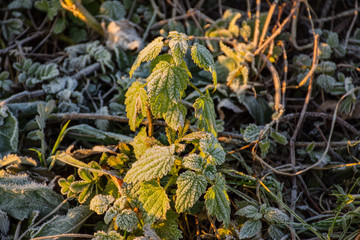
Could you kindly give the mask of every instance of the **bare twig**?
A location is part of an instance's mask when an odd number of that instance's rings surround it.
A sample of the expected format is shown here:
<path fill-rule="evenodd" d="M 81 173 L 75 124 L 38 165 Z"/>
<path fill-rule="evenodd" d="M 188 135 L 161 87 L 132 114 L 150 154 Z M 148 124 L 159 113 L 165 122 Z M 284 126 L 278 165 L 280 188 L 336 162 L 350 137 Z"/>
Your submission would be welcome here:
<path fill-rule="evenodd" d="M 345 42 L 345 47 L 344 45 L 345 50 L 347 49 L 349 38 L 352 30 L 354 26 L 358 16 L 358 11 L 355 10 L 354 12 L 354 16 L 351 24 L 347 32 Z M 358 9 L 358 0 L 356 0 L 355 3 L 355 9 Z"/>
<path fill-rule="evenodd" d="M 52 239 L 58 239 L 62 237 L 80 238 L 88 238 L 90 239 L 95 237 L 93 235 L 85 234 L 77 234 L 71 233 L 69 234 L 63 234 L 48 236 L 33 238 L 30 240 L 35 240 Z"/>

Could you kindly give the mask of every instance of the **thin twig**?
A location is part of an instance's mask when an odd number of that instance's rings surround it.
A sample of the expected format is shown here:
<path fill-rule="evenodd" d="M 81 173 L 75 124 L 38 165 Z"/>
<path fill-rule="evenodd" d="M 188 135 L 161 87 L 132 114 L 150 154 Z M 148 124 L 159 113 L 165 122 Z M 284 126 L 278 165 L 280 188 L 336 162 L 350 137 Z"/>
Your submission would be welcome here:
<path fill-rule="evenodd" d="M 358 16 L 358 11 L 354 11 L 354 16 L 351 24 L 347 32 L 345 42 L 345 47 L 344 45 L 345 50 L 347 49 L 349 38 L 352 30 L 354 26 Z M 358 9 L 358 0 L 356 0 L 355 3 L 355 9 Z"/>
<path fill-rule="evenodd" d="M 264 24 L 264 25 L 259 41 L 259 45 L 261 45 L 262 44 L 266 34 L 268 28 L 272 17 L 276 6 L 277 6 L 278 2 L 278 0 L 275 0 L 270 7 L 266 20 Z"/>
<path fill-rule="evenodd" d="M 70 234 L 62 234 L 49 236 L 45 236 L 41 237 L 33 238 L 30 240 L 35 240 L 52 239 L 57 239 L 61 237 L 65 237 L 80 238 L 88 238 L 90 239 L 95 237 L 93 235 L 85 234 L 76 234 L 72 233 Z"/>
<path fill-rule="evenodd" d="M 30 91 L 25 91 L 15 94 L 8 98 L 0 102 L 0 107 L 2 107 L 11 102 L 20 100 L 26 97 L 30 99 L 33 98 L 41 96 L 45 94 L 46 93 L 42 90 L 35 90 L 37 91 L 28 92 Z"/>
<path fill-rule="evenodd" d="M 35 39 L 43 35 L 44 33 L 45 35 L 45 31 L 40 31 L 42 32 L 38 32 L 26 38 L 19 41 L 18 40 L 18 44 L 22 45 Z M 16 43 L 12 45 L 3 49 L 0 49 L 0 55 L 5 54 L 12 49 L 18 46 L 17 45 Z"/>
<path fill-rule="evenodd" d="M 253 41 L 253 45 L 255 48 L 255 50 L 258 45 L 259 32 L 260 22 L 260 12 L 261 2 L 260 0 L 256 0 L 256 10 L 255 21 L 254 34 Z"/>

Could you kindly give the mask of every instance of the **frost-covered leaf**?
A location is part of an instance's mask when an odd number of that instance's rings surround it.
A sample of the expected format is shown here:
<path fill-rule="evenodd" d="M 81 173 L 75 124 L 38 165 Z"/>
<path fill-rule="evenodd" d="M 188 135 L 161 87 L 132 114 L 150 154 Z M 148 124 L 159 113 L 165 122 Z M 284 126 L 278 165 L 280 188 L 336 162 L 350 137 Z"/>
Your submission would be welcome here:
<path fill-rule="evenodd" d="M 161 240 L 161 239 L 157 234 L 153 228 L 152 229 L 150 224 L 145 224 L 143 227 L 144 236 L 146 237 L 146 240 Z"/>
<path fill-rule="evenodd" d="M 268 229 L 269 237 L 270 235 L 271 239 L 275 240 L 279 240 L 284 239 L 285 235 L 286 236 L 282 230 L 278 227 L 274 225 L 270 225 Z"/>
<path fill-rule="evenodd" d="M 73 208 L 68 211 L 67 215 L 57 215 L 48 221 L 41 225 L 41 226 L 30 231 L 30 238 L 34 238 L 46 236 L 51 236 L 66 233 L 76 233 L 79 229 L 81 227 L 80 223 L 92 214 L 88 206 L 80 206 Z"/>
<path fill-rule="evenodd" d="M 261 212 L 260 214 L 257 208 L 251 205 L 249 205 L 245 207 L 238 210 L 235 214 L 241 216 L 255 220 L 259 220 L 262 216 Z"/>
<path fill-rule="evenodd" d="M 185 168 L 188 168 L 193 170 L 198 171 L 202 170 L 206 162 L 205 159 L 197 154 L 192 153 L 183 158 L 183 159 L 182 163 Z"/>
<path fill-rule="evenodd" d="M 328 35 L 326 41 L 328 45 L 332 48 L 334 48 L 338 47 L 339 43 L 339 41 L 338 34 L 334 32 L 328 32 Z"/>
<path fill-rule="evenodd" d="M 169 210 L 166 214 L 166 220 L 164 220 L 157 222 L 153 225 L 153 227 L 158 235 L 163 239 L 168 240 L 177 240 L 182 238 L 182 232 L 179 230 L 177 222 L 178 214 L 177 214 L 173 211 Z"/>
<path fill-rule="evenodd" d="M 138 82 L 134 82 L 128 90 L 125 95 L 126 98 L 125 101 L 127 116 L 129 120 L 130 129 L 133 131 L 140 125 L 141 121 L 145 118 L 147 113 L 146 110 L 147 94 L 145 90 Z"/>
<path fill-rule="evenodd" d="M 318 86 L 319 86 L 327 92 L 329 92 L 334 88 L 337 83 L 337 82 L 334 77 L 325 74 L 321 74 L 316 78 L 316 82 Z"/>
<path fill-rule="evenodd" d="M 23 220 L 29 216 L 33 211 L 38 210 L 41 216 L 44 216 L 49 213 L 55 208 L 63 201 L 62 196 L 56 193 L 48 186 L 34 182 L 25 174 L 20 174 L 15 176 L 8 174 L 4 171 L 0 171 L 0 190 L 1 194 L 0 203 L 0 210 L 4 211 L 10 216 L 16 218 L 14 219 Z M 62 208 L 62 210 L 66 209 L 68 205 L 66 203 Z"/>
<path fill-rule="evenodd" d="M 112 19 L 116 21 L 117 20 L 119 20 L 125 17 L 126 13 L 123 5 L 122 5 L 120 1 L 106 1 L 102 3 L 100 9 L 100 13 L 103 15 L 109 16 Z"/>
<path fill-rule="evenodd" d="M 13 0 L 7 7 L 7 8 L 12 9 L 17 9 L 22 8 L 31 9 L 32 5 L 32 0 Z"/>
<path fill-rule="evenodd" d="M 99 216 L 100 215 L 104 214 L 107 210 L 109 206 L 113 201 L 114 203 L 114 197 L 110 195 L 105 195 L 99 194 L 97 195 L 91 199 L 90 204 L 90 208 L 91 210 L 96 212 Z"/>
<path fill-rule="evenodd" d="M 37 162 L 33 159 L 30 157 L 24 157 L 13 154 L 11 154 L 4 157 L 4 158 L 0 160 L 0 168 L 3 167 L 10 165 L 16 164 L 17 165 L 23 164 L 25 165 L 36 166 L 37 164 Z"/>
<path fill-rule="evenodd" d="M 118 209 L 114 207 L 110 207 L 106 212 L 104 216 L 104 221 L 107 225 L 108 224 L 116 217 L 119 212 L 119 210 Z"/>
<path fill-rule="evenodd" d="M 203 171 L 203 175 L 209 179 L 211 180 L 215 179 L 217 171 L 216 166 L 212 164 L 207 164 L 204 170 Z"/>
<path fill-rule="evenodd" d="M 184 57 L 187 51 L 188 47 L 188 37 L 183 33 L 179 33 L 176 31 L 170 31 L 168 37 L 170 39 L 169 44 L 169 46 L 171 50 L 174 61 L 177 66 L 183 61 L 183 57 Z"/>
<path fill-rule="evenodd" d="M 119 141 L 122 142 L 128 143 L 132 141 L 134 139 L 125 135 L 120 134 L 111 132 L 107 132 L 99 130 L 89 125 L 85 124 L 80 124 L 68 128 L 66 129 L 66 133 L 70 131 L 72 131 L 88 135 L 89 136 L 92 138 L 98 139 L 102 139 L 111 138 Z"/>
<path fill-rule="evenodd" d="M 184 126 L 187 109 L 186 108 L 182 103 L 172 103 L 171 105 L 170 103 L 169 109 L 164 115 L 163 113 L 163 117 L 168 126 L 175 130 L 179 129 L 179 128 Z"/>
<path fill-rule="evenodd" d="M 60 10 L 61 8 L 60 1 L 54 0 L 39 0 L 34 3 L 35 8 L 36 8 L 41 11 L 47 12 L 47 16 L 51 22 L 56 15 L 59 9 Z"/>
<path fill-rule="evenodd" d="M 200 140 L 201 139 L 206 137 L 209 133 L 199 131 L 197 132 L 190 133 L 186 135 L 181 138 L 182 141 L 191 142 L 197 142 L 197 144 Z"/>
<path fill-rule="evenodd" d="M 284 136 L 284 135 L 280 133 L 275 131 L 271 131 L 270 135 L 271 137 L 272 138 L 277 142 L 283 145 L 286 145 L 288 142 L 286 136 Z"/>
<path fill-rule="evenodd" d="M 326 43 L 321 43 L 319 47 L 319 58 L 324 59 L 330 59 L 332 51 L 330 46 Z"/>
<path fill-rule="evenodd" d="M 259 220 L 247 220 L 241 228 L 238 237 L 240 239 L 244 239 L 253 237 L 261 231 L 262 225 L 261 221 Z"/>
<path fill-rule="evenodd" d="M 5 39 L 8 41 L 12 39 L 14 35 L 19 34 L 21 33 L 23 28 L 23 24 L 22 20 L 18 19 L 13 19 L 14 18 L 10 19 L 4 20 L 2 22 L 0 19 L 1 31 Z"/>
<path fill-rule="evenodd" d="M 217 220 L 222 222 L 227 226 L 230 222 L 230 203 L 226 187 L 226 182 L 224 178 L 219 172 L 216 176 L 215 184 L 207 190 L 207 191 L 204 198 L 205 198 L 205 203 L 208 213 L 213 216 L 216 216 Z"/>
<path fill-rule="evenodd" d="M 91 239 L 93 240 L 123 240 L 123 236 L 122 236 L 117 232 L 113 230 L 108 233 L 106 233 L 103 231 L 98 231 L 94 234 L 94 238 Z"/>
<path fill-rule="evenodd" d="M 290 220 L 288 216 L 283 212 L 280 210 L 279 209 L 270 207 L 271 208 L 267 208 L 264 215 L 264 218 L 268 221 L 272 223 L 288 223 Z"/>
<path fill-rule="evenodd" d="M 197 98 L 194 104 L 195 113 L 195 117 L 198 119 L 197 124 L 200 130 L 212 133 L 215 136 L 217 136 L 216 125 L 215 118 L 216 118 L 213 101 L 208 92 L 205 96 L 201 96 Z"/>
<path fill-rule="evenodd" d="M 247 21 L 243 21 L 242 23 L 242 27 L 240 29 L 240 36 L 246 41 L 248 41 L 248 39 L 251 35 L 251 27 L 245 22 Z"/>
<path fill-rule="evenodd" d="M 16 152 L 18 147 L 19 130 L 17 118 L 15 117 L 11 111 L 10 111 L 5 107 L 0 107 L 0 158 L 1 158 L 8 154 L 12 152 Z"/>
<path fill-rule="evenodd" d="M 161 52 L 163 45 L 163 37 L 159 37 L 155 39 L 140 52 L 133 64 L 129 73 L 130 77 L 131 77 L 134 72 L 140 65 L 143 62 L 149 61 L 153 59 Z"/>
<path fill-rule="evenodd" d="M 129 209 L 125 209 L 116 216 L 115 222 L 118 227 L 118 228 L 131 232 L 137 226 L 138 220 L 136 213 L 133 210 Z"/>
<path fill-rule="evenodd" d="M 252 142 L 257 141 L 260 135 L 260 128 L 255 124 L 249 124 L 249 126 L 242 132 L 244 140 L 247 142 Z"/>
<path fill-rule="evenodd" d="M 169 114 L 177 114 L 171 111 L 183 111 L 183 107 L 176 107 L 175 109 L 173 105 L 179 103 L 189 80 L 189 76 L 184 68 L 173 65 L 164 61 L 160 61 L 156 66 L 151 75 L 147 78 L 148 84 L 148 92 L 152 113 L 157 117 L 162 117 L 169 120 Z"/>
<path fill-rule="evenodd" d="M 225 162 L 225 156 L 226 154 L 221 145 L 213 134 L 209 133 L 199 140 L 201 141 L 199 142 L 201 151 L 207 156 L 209 157 L 209 161 L 215 165 L 219 165 Z"/>
<path fill-rule="evenodd" d="M 120 211 L 124 209 L 125 209 L 127 201 L 127 197 L 125 196 L 123 196 L 119 198 L 114 202 L 114 207 L 115 207 Z"/>
<path fill-rule="evenodd" d="M 10 221 L 6 213 L 6 212 L 0 210 L 0 232 L 4 234 L 5 236 L 8 233 L 10 225 Z"/>
<path fill-rule="evenodd" d="M 318 73 L 325 73 L 331 75 L 335 72 L 336 68 L 337 68 L 335 63 L 330 61 L 321 61 L 323 62 L 319 63 L 317 67 L 315 72 Z"/>
<path fill-rule="evenodd" d="M 207 184 L 207 181 L 205 177 L 201 175 L 197 175 L 195 172 L 188 170 L 180 175 L 177 180 L 177 187 L 176 196 L 175 207 L 178 213 L 183 212 L 192 207 L 195 203 L 201 196 L 205 192 Z"/>
<path fill-rule="evenodd" d="M 130 182 L 147 181 L 157 177 L 161 178 L 167 174 L 170 170 L 175 160 L 175 144 L 170 146 L 164 146 L 166 147 L 157 146 L 147 149 L 143 155 L 141 155 L 140 159 L 135 162 L 132 167 L 127 173 L 123 181 L 130 183 Z"/>
<path fill-rule="evenodd" d="M 169 203 L 170 201 L 165 191 L 157 182 L 153 181 L 148 181 L 150 182 L 144 182 L 141 187 L 140 192 L 139 200 L 143 203 L 143 207 L 147 212 L 149 214 L 158 218 L 165 218 L 167 210 L 171 207 Z"/>
<path fill-rule="evenodd" d="M 270 142 L 268 138 L 266 138 L 262 140 L 259 143 L 259 144 L 261 152 L 261 154 L 263 158 L 266 157 L 267 153 L 269 152 L 270 146 Z"/>
<path fill-rule="evenodd" d="M 212 73 L 213 81 L 213 85 L 216 86 L 217 84 L 217 75 L 215 69 L 215 65 L 213 57 L 209 50 L 205 47 L 197 43 L 196 43 L 192 46 L 191 51 L 191 55 L 193 60 L 197 66 L 203 69 Z"/>

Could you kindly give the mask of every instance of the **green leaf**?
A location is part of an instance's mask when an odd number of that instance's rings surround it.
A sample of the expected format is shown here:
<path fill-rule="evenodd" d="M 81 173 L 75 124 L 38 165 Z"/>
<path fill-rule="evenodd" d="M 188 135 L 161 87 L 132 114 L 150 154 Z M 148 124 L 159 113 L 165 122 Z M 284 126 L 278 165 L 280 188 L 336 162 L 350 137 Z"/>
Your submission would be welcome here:
<path fill-rule="evenodd" d="M 115 222 L 118 227 L 123 230 L 131 232 L 137 225 L 138 221 L 137 215 L 136 214 L 133 210 L 129 209 L 126 209 L 124 210 L 116 216 Z"/>
<path fill-rule="evenodd" d="M 334 48 L 338 47 L 339 43 L 339 41 L 338 34 L 335 32 L 328 32 L 328 35 L 326 41 L 328 45 L 332 48 Z"/>
<path fill-rule="evenodd" d="M 323 91 L 330 92 L 336 86 L 337 82 L 334 77 L 324 74 L 320 74 L 316 79 L 316 84 L 323 89 L 325 90 Z"/>
<path fill-rule="evenodd" d="M 11 111 L 10 111 L 5 107 L 0 108 L 0 158 L 1 158 L 8 154 L 12 152 L 16 152 L 18 147 L 18 145 L 19 131 L 17 118 L 15 117 Z"/>
<path fill-rule="evenodd" d="M 140 125 L 141 121 L 145 118 L 147 114 L 146 110 L 147 94 L 143 87 L 137 82 L 134 82 L 128 90 L 125 95 L 126 98 L 125 101 L 127 115 L 126 115 L 129 120 L 130 129 L 133 131 Z"/>
<path fill-rule="evenodd" d="M 189 77 L 186 70 L 182 68 L 166 62 L 161 60 L 156 66 L 151 75 L 147 78 L 148 84 L 148 91 L 152 113 L 157 117 L 161 117 L 165 118 L 165 116 L 170 114 L 167 112 L 176 111 L 180 111 L 182 107 L 175 107 L 174 109 L 173 103 L 177 104 L 181 100 L 181 96 L 183 95 L 186 88 Z"/>
<path fill-rule="evenodd" d="M 280 210 L 276 208 L 268 207 L 265 212 L 264 217 L 266 220 L 272 223 L 278 223 L 276 224 L 283 223 L 288 223 L 290 220 L 288 216 L 283 212 Z"/>
<path fill-rule="evenodd" d="M 0 232 L 5 235 L 8 233 L 10 226 L 10 221 L 6 213 L 0 210 Z"/>
<path fill-rule="evenodd" d="M 286 145 L 288 142 L 286 136 L 285 136 L 282 134 L 275 131 L 271 131 L 271 132 L 270 136 L 277 142 L 283 145 Z"/>
<path fill-rule="evenodd" d="M 245 207 L 238 210 L 235 214 L 241 216 L 255 220 L 259 220 L 262 216 L 261 212 L 260 214 L 257 208 L 251 205 L 249 205 Z"/>
<path fill-rule="evenodd" d="M 178 228 L 177 220 L 178 216 L 174 211 L 169 210 L 166 214 L 166 220 L 159 221 L 152 225 L 158 235 L 163 239 L 168 240 L 178 240 L 182 238 L 182 232 Z"/>
<path fill-rule="evenodd" d="M 257 220 L 250 220 L 246 221 L 240 230 L 238 237 L 240 239 L 252 238 L 253 237 L 258 233 L 261 231 L 262 225 L 261 221 Z"/>
<path fill-rule="evenodd" d="M 184 212 L 185 211 L 192 207 L 195 203 L 201 196 L 205 192 L 207 184 L 207 181 L 204 176 L 195 174 L 195 172 L 188 170 L 180 175 L 177 180 L 177 187 L 176 196 L 175 207 L 178 213 Z"/>
<path fill-rule="evenodd" d="M 149 61 L 153 59 L 161 52 L 163 45 L 163 37 L 159 37 L 155 39 L 147 46 L 141 51 L 136 59 L 133 64 L 129 73 L 129 74 L 131 78 L 135 70 L 139 67 L 142 62 Z"/>
<path fill-rule="evenodd" d="M 80 124 L 71 127 L 66 130 L 65 133 L 72 131 L 88 135 L 90 138 L 101 139 L 111 138 L 121 142 L 129 143 L 130 142 L 134 139 L 125 135 L 120 134 L 111 132 L 107 132 L 99 130 L 89 125 L 85 124 Z"/>
<path fill-rule="evenodd" d="M 269 152 L 270 146 L 270 142 L 268 138 L 264 138 L 266 139 L 261 140 L 259 143 L 260 148 L 262 157 L 266 157 L 267 153 Z"/>
<path fill-rule="evenodd" d="M 1 21 L 0 19 L 1 31 L 5 39 L 8 41 L 12 39 L 14 35 L 19 34 L 21 33 L 23 28 L 23 24 L 22 20 L 18 19 L 14 19 L 13 18 L 5 20 Z"/>
<path fill-rule="evenodd" d="M 106 1 L 102 3 L 100 9 L 100 13 L 103 15 L 109 16 L 113 21 L 119 20 L 125 17 L 126 13 L 123 5 L 118 1 Z"/>
<path fill-rule="evenodd" d="M 201 96 L 197 98 L 194 104 L 195 113 L 195 117 L 198 119 L 197 124 L 200 130 L 212 133 L 215 136 L 217 136 L 216 125 L 215 119 L 216 117 L 214 108 L 214 104 L 208 92 L 205 96 Z"/>
<path fill-rule="evenodd" d="M 226 188 L 226 182 L 224 178 L 219 172 L 216 176 L 215 184 L 207 190 L 206 194 L 205 195 L 205 203 L 207 210 L 209 214 L 216 217 L 218 221 L 222 221 L 225 225 L 226 227 L 230 222 L 230 203 Z"/>
<path fill-rule="evenodd" d="M 111 203 L 115 200 L 113 196 L 109 195 L 105 195 L 99 194 L 97 195 L 91 199 L 90 204 L 90 208 L 91 210 L 96 212 L 99 215 L 101 215 L 105 213 L 109 207 Z"/>
<path fill-rule="evenodd" d="M 170 104 L 169 110 L 163 115 L 163 117 L 168 126 L 175 130 L 178 130 L 179 128 L 184 126 L 185 120 L 186 115 L 187 111 L 186 107 L 181 103 L 172 103 L 174 104 Z"/>
<path fill-rule="evenodd" d="M 207 178 L 211 180 L 214 180 L 216 176 L 217 171 L 216 166 L 210 163 L 209 165 L 208 163 L 203 171 L 203 175 Z"/>
<path fill-rule="evenodd" d="M 32 0 L 14 0 L 6 7 L 9 9 L 17 9 L 22 8 L 31 9 L 32 5 Z"/>
<path fill-rule="evenodd" d="M 53 29 L 54 34 L 59 34 L 63 32 L 66 26 L 66 22 L 67 24 L 66 18 L 62 18 L 58 20 L 55 25 L 54 30 Z"/>
<path fill-rule="evenodd" d="M 168 37 L 170 39 L 169 44 L 169 46 L 171 50 L 174 61 L 177 66 L 182 62 L 185 55 L 187 51 L 188 47 L 188 37 L 183 33 L 179 33 L 176 31 L 170 31 Z"/>
<path fill-rule="evenodd" d="M 284 236 L 286 236 L 282 230 L 274 225 L 270 225 L 268 229 L 269 237 L 270 235 L 271 239 L 275 240 L 279 240 L 284 239 Z"/>
<path fill-rule="evenodd" d="M 144 154 L 140 158 L 140 159 L 133 164 L 131 169 L 127 173 L 124 179 L 125 182 L 131 183 L 131 182 L 135 183 L 139 181 L 148 181 L 154 178 L 161 178 L 167 174 L 170 170 L 175 160 L 175 155 L 174 157 L 175 149 L 175 144 L 170 146 L 164 146 L 166 147 L 157 146 L 147 149 Z"/>
<path fill-rule="evenodd" d="M 182 163 L 185 168 L 188 168 L 193 170 L 198 171 L 202 170 L 206 162 L 205 159 L 197 154 L 192 153 L 183 158 L 183 159 Z"/>
<path fill-rule="evenodd" d="M 217 85 L 217 75 L 215 69 L 215 65 L 213 57 L 209 50 L 205 47 L 197 43 L 196 43 L 192 46 L 191 51 L 191 55 L 193 60 L 197 66 L 203 69 L 212 73 L 214 87 L 215 86 Z"/>
<path fill-rule="evenodd" d="M 82 225 L 81 223 L 92 214 L 88 206 L 80 206 L 73 208 L 68 211 L 67 215 L 57 215 L 51 219 L 40 226 L 30 231 L 30 239 L 34 238 L 48 236 L 52 236 L 65 233 L 76 233 Z"/>
<path fill-rule="evenodd" d="M 45 216 L 58 206 L 63 200 L 62 196 L 53 191 L 50 187 L 44 184 L 40 184 L 33 181 L 29 176 L 25 174 L 11 175 L 2 170 L 0 173 L 0 191 L 1 195 L 0 200 L 0 210 L 5 212 L 10 216 L 18 220 L 23 220 L 28 217 L 33 211 L 38 210 L 41 217 Z M 62 212 L 68 208 L 68 203 L 62 206 L 60 211 Z"/>
<path fill-rule="evenodd" d="M 104 221 L 107 225 L 108 224 L 116 217 L 119 212 L 119 210 L 118 209 L 114 207 L 110 207 L 106 212 L 104 216 Z"/>
<path fill-rule="evenodd" d="M 260 135 L 260 128 L 255 124 L 249 124 L 249 126 L 242 132 L 244 140 L 247 142 L 253 142 L 257 141 Z"/>
<path fill-rule="evenodd" d="M 146 149 L 153 147 L 153 146 L 158 144 L 157 140 L 153 139 L 155 138 L 148 137 L 146 131 L 146 127 L 142 127 L 140 131 L 139 131 L 137 135 L 131 143 L 134 149 L 135 156 L 138 160 L 140 158 L 142 154 L 146 151 Z"/>
<path fill-rule="evenodd" d="M 141 187 L 140 189 L 140 193 L 139 200 L 143 203 L 143 207 L 148 213 L 149 214 L 157 217 L 158 218 L 165 218 L 167 210 L 170 208 L 170 201 L 164 189 L 157 182 L 153 181 L 148 181 L 150 182 L 144 182 Z"/>
<path fill-rule="evenodd" d="M 37 162 L 33 159 L 30 157 L 23 157 L 13 154 L 11 154 L 6 156 L 2 159 L 0 159 L 0 168 L 5 167 L 11 165 L 18 165 L 22 164 L 32 166 L 37 166 Z"/>
<path fill-rule="evenodd" d="M 209 133 L 208 133 L 202 138 L 201 138 L 199 143 L 201 151 L 205 154 L 208 159 L 209 162 L 214 164 L 215 165 L 219 165 L 225 162 L 225 156 L 226 154 L 221 145 L 213 134 Z"/>

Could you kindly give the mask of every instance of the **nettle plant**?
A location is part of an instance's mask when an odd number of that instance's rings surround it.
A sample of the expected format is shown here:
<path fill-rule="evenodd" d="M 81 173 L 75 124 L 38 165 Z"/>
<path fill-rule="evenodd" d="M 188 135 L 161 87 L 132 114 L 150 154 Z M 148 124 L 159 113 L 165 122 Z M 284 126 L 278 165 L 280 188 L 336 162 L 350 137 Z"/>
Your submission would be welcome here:
<path fill-rule="evenodd" d="M 130 77 L 139 65 L 143 62 L 152 60 L 150 67 L 151 74 L 147 79 L 146 83 L 142 85 L 138 82 L 134 82 L 126 94 L 126 109 L 130 127 L 133 131 L 140 124 L 144 117 L 150 114 L 157 118 L 163 118 L 167 124 L 166 133 L 169 145 L 165 146 L 148 136 L 144 127 L 135 138 L 133 144 L 134 149 L 137 160 L 127 173 L 124 179 L 125 183 L 131 185 L 130 195 L 138 198 L 146 212 L 155 219 L 165 219 L 172 205 L 178 214 L 188 211 L 199 201 L 201 196 L 205 194 L 205 204 L 209 214 L 216 217 L 226 225 L 230 223 L 230 204 L 226 189 L 226 183 L 224 177 L 217 171 L 216 166 L 225 162 L 225 153 L 222 147 L 218 142 L 216 137 L 215 114 L 213 102 L 207 91 L 206 95 L 200 92 L 200 97 L 194 102 L 195 115 L 199 129 L 206 132 L 194 132 L 186 135 L 189 125 L 186 120 L 187 109 L 181 101 L 188 84 L 196 89 L 190 81 L 191 74 L 184 60 L 185 55 L 189 47 L 188 38 L 185 34 L 174 31 L 168 34 L 170 54 L 159 55 L 165 44 L 162 37 L 158 37 L 140 52 L 130 71 Z M 203 46 L 196 43 L 191 47 L 191 56 L 197 66 L 212 73 L 214 84 L 216 86 L 216 75 L 213 58 L 210 52 Z"/>
<path fill-rule="evenodd" d="M 86 164 L 63 154 L 56 157 L 61 161 L 80 168 L 79 175 L 82 180 L 76 182 L 74 176 L 59 181 L 63 194 L 76 197 L 82 203 L 90 203 L 90 208 L 98 214 L 104 214 L 104 222 L 109 225 L 106 231 L 98 231 L 95 235 L 95 239 L 107 239 L 121 234 L 125 237 L 130 232 L 135 236 L 147 236 L 155 234 L 164 239 L 178 239 L 182 237 L 182 232 L 178 229 L 177 220 L 180 214 L 197 214 L 202 210 L 205 203 L 208 214 L 215 217 L 227 227 L 230 222 L 230 205 L 225 179 L 216 167 L 225 162 L 225 151 L 216 138 L 215 115 L 214 104 L 208 92 L 204 94 L 200 92 L 200 97 L 194 102 L 195 115 L 199 131 L 187 134 L 190 127 L 190 121 L 186 119 L 187 111 L 181 100 L 188 85 L 194 87 L 190 81 L 191 74 L 184 60 L 185 55 L 189 47 L 188 38 L 185 34 L 172 31 L 168 37 L 168 42 L 164 41 L 163 37 L 158 37 L 140 52 L 130 71 L 130 77 L 141 63 L 147 61 L 152 61 L 150 65 L 150 73 L 145 84 L 135 81 L 127 91 L 125 103 L 130 129 L 135 131 L 145 117 L 148 117 L 149 129 L 147 134 L 146 127 L 142 127 L 131 143 L 133 147 L 136 160 L 128 171 L 119 171 L 115 174 L 104 171 L 100 165 L 94 162 Z M 216 86 L 216 73 L 214 69 L 214 61 L 210 52 L 204 47 L 196 43 L 191 48 L 191 56 L 197 66 L 212 73 L 213 79 Z M 163 144 L 152 136 L 152 118 L 164 119 L 167 125 L 166 129 L 167 143 Z M 108 191 L 112 187 L 101 186 L 101 175 L 109 175 L 117 187 L 117 191 Z M 159 55 L 166 43 L 170 48 L 170 54 Z M 120 176 L 124 176 L 122 180 L 116 180 Z M 123 170 L 129 165 L 125 163 Z M 112 164 L 106 164 L 112 168 Z"/>

